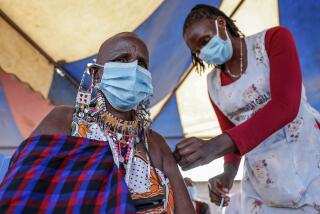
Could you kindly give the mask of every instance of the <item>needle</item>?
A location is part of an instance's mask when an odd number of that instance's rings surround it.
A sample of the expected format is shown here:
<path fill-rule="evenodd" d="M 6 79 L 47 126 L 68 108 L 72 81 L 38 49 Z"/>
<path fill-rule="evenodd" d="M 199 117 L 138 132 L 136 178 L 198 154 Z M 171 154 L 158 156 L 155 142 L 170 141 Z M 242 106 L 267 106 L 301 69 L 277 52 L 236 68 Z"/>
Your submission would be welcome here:
<path fill-rule="evenodd" d="M 219 213 L 223 213 L 222 212 L 224 201 L 224 197 L 222 197 L 219 207 Z M 211 185 L 209 182 L 208 185 L 209 191 L 211 191 Z"/>
<path fill-rule="evenodd" d="M 219 212 L 222 213 L 222 210 L 224 202 L 224 198 L 222 197 L 219 208 Z"/>

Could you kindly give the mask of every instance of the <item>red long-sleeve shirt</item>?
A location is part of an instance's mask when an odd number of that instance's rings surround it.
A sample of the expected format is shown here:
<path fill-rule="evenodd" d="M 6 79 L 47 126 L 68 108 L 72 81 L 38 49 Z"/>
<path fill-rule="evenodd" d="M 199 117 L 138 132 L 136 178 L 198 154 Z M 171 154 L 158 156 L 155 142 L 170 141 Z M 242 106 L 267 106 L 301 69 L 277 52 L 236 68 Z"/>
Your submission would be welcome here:
<path fill-rule="evenodd" d="M 275 27 L 266 31 L 265 41 L 265 45 L 270 64 L 270 86 L 271 100 L 261 109 L 254 114 L 251 118 L 236 127 L 220 110 L 216 105 L 212 102 L 215 111 L 222 131 L 230 136 L 237 147 L 240 155 L 233 153 L 228 154 L 224 158 L 227 163 L 239 164 L 242 155 L 246 154 L 253 149 L 269 136 L 293 120 L 296 116 L 299 110 L 302 86 L 302 76 L 297 52 L 294 40 L 292 35 L 286 28 L 280 27 Z M 233 80 L 223 72 L 221 72 L 221 81 L 222 85 L 232 84 Z"/>

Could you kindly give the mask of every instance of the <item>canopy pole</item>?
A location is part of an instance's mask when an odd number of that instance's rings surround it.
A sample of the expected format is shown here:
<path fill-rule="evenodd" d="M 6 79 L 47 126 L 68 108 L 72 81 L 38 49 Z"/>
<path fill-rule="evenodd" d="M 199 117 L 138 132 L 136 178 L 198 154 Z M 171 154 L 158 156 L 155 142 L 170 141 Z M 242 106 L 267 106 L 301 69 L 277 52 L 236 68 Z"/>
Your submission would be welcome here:
<path fill-rule="evenodd" d="M 237 5 L 230 15 L 230 18 L 232 18 L 241 6 L 244 2 L 246 0 L 241 0 Z"/>

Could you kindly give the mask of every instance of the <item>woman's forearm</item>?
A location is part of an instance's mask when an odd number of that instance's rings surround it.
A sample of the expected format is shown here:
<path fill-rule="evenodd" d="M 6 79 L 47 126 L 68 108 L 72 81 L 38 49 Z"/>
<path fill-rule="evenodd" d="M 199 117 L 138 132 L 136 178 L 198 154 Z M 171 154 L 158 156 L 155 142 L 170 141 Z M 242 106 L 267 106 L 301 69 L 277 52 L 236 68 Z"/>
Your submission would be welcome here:
<path fill-rule="evenodd" d="M 226 173 L 232 177 L 233 178 L 235 178 L 237 174 L 239 166 L 239 165 L 228 163 L 224 163 L 224 173 Z"/>

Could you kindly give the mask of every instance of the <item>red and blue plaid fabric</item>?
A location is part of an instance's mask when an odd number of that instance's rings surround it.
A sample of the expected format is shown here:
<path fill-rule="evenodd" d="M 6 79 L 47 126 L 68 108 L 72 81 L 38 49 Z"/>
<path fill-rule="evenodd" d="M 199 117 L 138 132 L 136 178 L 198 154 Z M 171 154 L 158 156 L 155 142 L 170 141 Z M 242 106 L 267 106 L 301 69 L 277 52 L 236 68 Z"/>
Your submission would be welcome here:
<path fill-rule="evenodd" d="M 74 137 L 63 135 L 44 135 L 29 138 L 22 143 L 12 158 L 7 174 L 0 186 L 0 213 L 99 213 L 135 213 L 135 209 L 131 202 L 128 190 L 123 178 L 123 174 L 118 169 L 114 162 L 111 150 L 106 142 Z"/>

